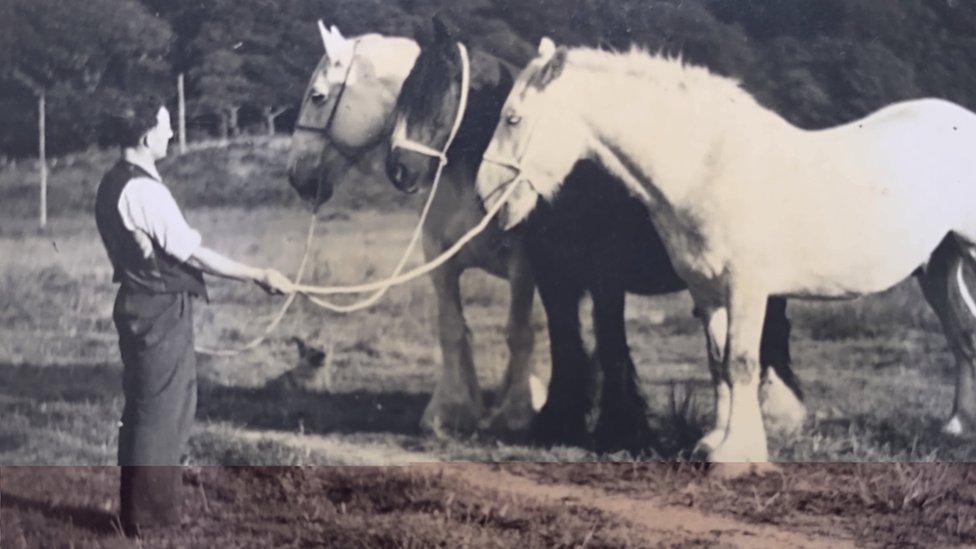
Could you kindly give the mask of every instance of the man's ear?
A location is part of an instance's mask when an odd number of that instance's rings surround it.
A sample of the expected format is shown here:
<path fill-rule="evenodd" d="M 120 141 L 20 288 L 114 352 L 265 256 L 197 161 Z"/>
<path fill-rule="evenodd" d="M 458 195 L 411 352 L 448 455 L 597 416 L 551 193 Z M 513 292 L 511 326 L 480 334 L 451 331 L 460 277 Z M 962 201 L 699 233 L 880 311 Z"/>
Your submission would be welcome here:
<path fill-rule="evenodd" d="M 530 84 L 540 90 L 542 90 L 561 75 L 565 67 L 567 60 L 568 52 L 567 48 L 560 46 L 552 55 L 548 61 L 536 74 L 532 79 Z"/>

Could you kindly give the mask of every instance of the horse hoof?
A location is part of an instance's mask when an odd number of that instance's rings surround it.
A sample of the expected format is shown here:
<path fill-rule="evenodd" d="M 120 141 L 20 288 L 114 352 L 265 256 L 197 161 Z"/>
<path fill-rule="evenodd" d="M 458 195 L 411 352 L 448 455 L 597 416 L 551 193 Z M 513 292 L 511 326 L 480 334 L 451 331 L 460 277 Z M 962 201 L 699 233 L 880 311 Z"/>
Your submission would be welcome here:
<path fill-rule="evenodd" d="M 767 430 L 778 435 L 789 436 L 795 435 L 801 431 L 804 425 L 807 413 L 806 407 L 790 388 L 771 372 L 769 377 L 763 384 L 760 389 L 761 408 Z"/>
<path fill-rule="evenodd" d="M 497 409 L 479 423 L 479 430 L 502 439 L 522 441 L 528 436 L 534 413 L 530 410 L 521 410 L 509 407 Z"/>
<path fill-rule="evenodd" d="M 943 426 L 942 431 L 943 433 L 950 436 L 960 436 L 964 433 L 964 429 L 962 421 L 960 420 L 958 416 L 954 416 Z"/>
<path fill-rule="evenodd" d="M 440 406 L 429 405 L 422 418 L 420 426 L 421 431 L 436 438 L 450 438 L 454 435 L 474 432 L 477 428 L 482 414 L 477 409 L 467 405 L 444 406 L 443 402 Z"/>
<path fill-rule="evenodd" d="M 780 468 L 775 464 L 768 462 L 726 462 L 722 463 L 713 463 L 709 469 L 708 475 L 711 478 L 719 480 L 732 480 L 752 476 L 762 476 L 774 473 L 779 472 Z"/>
<path fill-rule="evenodd" d="M 725 431 L 718 429 L 713 429 L 701 438 L 696 444 L 693 450 L 693 454 L 697 455 L 703 453 L 707 455 L 712 453 L 718 448 L 725 436 Z"/>
<path fill-rule="evenodd" d="M 612 408 L 602 411 L 594 432 L 595 449 L 599 453 L 610 453 L 625 450 L 635 455 L 655 446 L 657 440 L 647 421 L 645 408 L 635 407 L 628 410 Z"/>
<path fill-rule="evenodd" d="M 562 421 L 550 413 L 546 413 L 546 408 L 532 420 L 530 431 L 531 440 L 535 443 L 546 447 L 557 446 L 571 446 L 588 447 L 590 443 L 589 437 L 584 418 L 571 419 L 568 415 Z"/>

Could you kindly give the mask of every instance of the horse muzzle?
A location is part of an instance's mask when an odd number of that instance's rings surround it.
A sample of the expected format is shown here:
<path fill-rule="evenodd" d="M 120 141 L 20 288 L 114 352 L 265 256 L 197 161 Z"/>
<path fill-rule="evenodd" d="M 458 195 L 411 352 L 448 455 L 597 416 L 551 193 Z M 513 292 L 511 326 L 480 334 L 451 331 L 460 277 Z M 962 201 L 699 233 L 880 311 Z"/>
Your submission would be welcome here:
<path fill-rule="evenodd" d="M 329 200 L 333 193 L 333 186 L 328 180 L 323 170 L 307 170 L 297 169 L 293 167 L 288 170 L 288 179 L 291 186 L 304 201 L 311 203 L 316 207 L 320 206 Z"/>
<path fill-rule="evenodd" d="M 419 183 L 420 179 L 418 170 L 412 169 L 406 162 L 399 148 L 394 148 L 388 155 L 385 164 L 386 173 L 388 178 L 391 182 L 398 190 L 407 194 L 415 194 L 419 189 Z"/>

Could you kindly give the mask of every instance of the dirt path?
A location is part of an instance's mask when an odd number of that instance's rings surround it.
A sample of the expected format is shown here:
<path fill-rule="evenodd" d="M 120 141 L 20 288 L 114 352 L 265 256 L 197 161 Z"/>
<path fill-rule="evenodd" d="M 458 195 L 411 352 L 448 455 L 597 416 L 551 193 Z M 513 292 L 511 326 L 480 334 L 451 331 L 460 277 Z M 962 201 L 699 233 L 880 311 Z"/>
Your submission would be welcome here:
<path fill-rule="evenodd" d="M 751 524 L 720 516 L 704 513 L 695 509 L 660 504 L 653 501 L 612 494 L 596 488 L 566 484 L 540 484 L 528 478 L 502 471 L 488 464 L 472 463 L 438 463 L 418 465 L 437 469 L 475 488 L 495 490 L 547 503 L 575 504 L 596 509 L 624 520 L 646 531 L 648 541 L 673 539 L 677 536 L 710 539 L 719 544 L 737 547 L 759 548 L 808 547 L 856 547 L 849 539 L 815 537 L 766 525 Z"/>
<path fill-rule="evenodd" d="M 643 530 L 648 541 L 703 539 L 723 546 L 756 548 L 807 547 L 856 547 L 850 539 L 814 536 L 767 525 L 750 523 L 690 508 L 664 504 L 651 500 L 610 493 L 595 487 L 560 483 L 543 483 L 502 470 L 489 463 L 467 462 L 441 462 L 442 456 L 397 448 L 396 444 L 368 443 L 343 441 L 341 436 L 300 435 L 267 431 L 239 429 L 228 429 L 238 438 L 252 442 L 270 440 L 322 456 L 337 465 L 398 465 L 431 469 L 478 490 L 500 491 L 513 496 L 550 504 L 583 506 L 604 512 Z M 228 431 L 226 426 L 212 426 L 208 429 Z"/>

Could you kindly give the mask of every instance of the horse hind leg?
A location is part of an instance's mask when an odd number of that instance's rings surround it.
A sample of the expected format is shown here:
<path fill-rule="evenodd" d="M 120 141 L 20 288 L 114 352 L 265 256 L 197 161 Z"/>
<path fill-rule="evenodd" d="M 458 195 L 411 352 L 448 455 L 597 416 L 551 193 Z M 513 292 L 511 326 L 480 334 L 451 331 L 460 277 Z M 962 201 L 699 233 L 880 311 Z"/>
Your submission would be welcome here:
<path fill-rule="evenodd" d="M 761 405 L 766 426 L 770 432 L 788 436 L 794 435 L 802 429 L 806 416 L 806 409 L 798 379 L 792 369 L 789 348 L 789 341 L 791 326 L 786 314 L 786 300 L 782 298 L 769 298 L 763 329 L 760 356 L 760 361 L 763 373 L 763 381 L 760 388 Z"/>
<path fill-rule="evenodd" d="M 956 362 L 957 374 L 954 403 L 951 417 L 943 427 L 943 432 L 952 435 L 960 435 L 976 428 L 976 348 L 976 305 L 964 279 L 965 263 L 972 265 L 973 246 L 947 237 L 933 253 L 923 272 L 918 275 L 918 280 L 926 299 L 938 317 Z"/>

